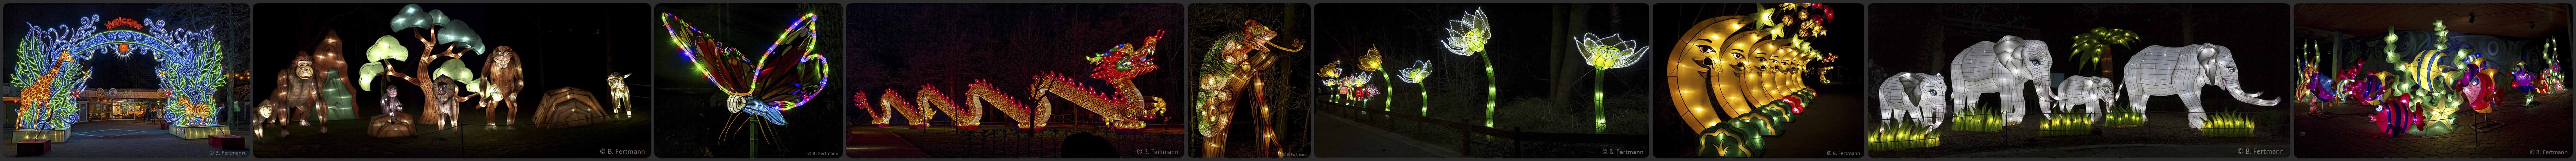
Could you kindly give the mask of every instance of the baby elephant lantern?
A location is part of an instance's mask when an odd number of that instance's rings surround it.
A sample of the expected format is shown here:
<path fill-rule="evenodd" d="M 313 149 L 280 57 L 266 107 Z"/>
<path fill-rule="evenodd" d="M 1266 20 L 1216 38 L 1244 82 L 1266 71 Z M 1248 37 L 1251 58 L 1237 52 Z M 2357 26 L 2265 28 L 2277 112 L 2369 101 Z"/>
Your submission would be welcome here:
<path fill-rule="evenodd" d="M 2049 95 L 2053 93 L 2047 86 L 2052 84 L 2050 68 L 2053 61 L 2045 43 L 2038 40 L 2027 40 L 2014 36 L 2004 36 L 2000 40 L 1990 42 L 1982 41 L 1962 51 L 1952 59 L 1949 70 L 1952 77 L 1954 87 L 1951 95 L 1963 97 L 1950 100 L 1954 107 L 1969 108 L 1981 104 L 1977 98 L 1986 93 L 1996 93 L 2001 97 L 2004 126 L 2021 123 L 2026 100 L 2023 96 L 2025 88 L 2037 91 L 2040 107 L 2050 107 L 2054 101 Z"/>
<path fill-rule="evenodd" d="M 2205 122 L 2208 118 L 2202 107 L 2199 90 L 2202 85 L 2216 85 L 2225 91 L 2228 96 L 2243 102 L 2260 106 L 2271 106 L 2277 104 L 2278 100 L 2258 99 L 2262 94 L 2258 92 L 2249 93 L 2244 90 L 2238 76 L 2238 68 L 2232 57 L 2232 53 L 2226 47 L 2210 44 L 2200 44 L 2176 47 L 2151 46 L 2142 50 L 2125 65 L 2123 86 L 2131 111 L 2143 111 L 2147 100 L 2152 96 L 2179 96 L 2189 111 L 2190 127 L 2203 129 Z"/>
<path fill-rule="evenodd" d="M 1947 99 L 1948 80 L 1942 75 L 1938 74 L 1914 73 L 1899 73 L 1898 75 L 1890 77 L 1880 83 L 1877 94 L 1881 105 L 1880 115 L 1882 124 L 1886 124 L 1890 120 L 1906 119 L 1932 127 L 1938 127 L 1942 118 L 1948 112 Z"/>
<path fill-rule="evenodd" d="M 2044 112 L 2053 114 L 2060 113 L 2077 113 L 2075 106 L 2086 106 L 2081 113 L 2091 113 L 2085 116 L 2092 122 L 2102 122 L 2101 114 L 2109 108 L 2103 105 L 2115 103 L 2119 96 L 2117 85 L 2107 78 L 2080 76 L 2069 76 L 2066 81 L 2057 85 L 2057 93 L 2054 97 L 2059 100 L 2056 105 L 2048 108 Z M 2052 120 L 2063 119 L 2076 119 L 2074 118 L 2047 118 Z"/>

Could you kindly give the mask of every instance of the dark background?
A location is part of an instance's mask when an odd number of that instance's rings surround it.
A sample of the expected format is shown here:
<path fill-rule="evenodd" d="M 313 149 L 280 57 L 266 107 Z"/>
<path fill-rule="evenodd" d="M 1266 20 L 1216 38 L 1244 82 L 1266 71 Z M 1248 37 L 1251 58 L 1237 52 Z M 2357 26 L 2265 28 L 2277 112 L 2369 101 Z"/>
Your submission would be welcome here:
<path fill-rule="evenodd" d="M 466 54 L 461 60 L 481 78 L 490 51 L 506 45 L 520 55 L 522 88 L 517 109 L 523 124 L 530 124 L 547 91 L 568 87 L 590 91 L 603 105 L 610 104 L 605 79 L 609 72 L 632 73 L 630 84 L 650 84 L 642 78 L 653 77 L 645 58 L 631 53 L 646 52 L 644 37 L 650 35 L 644 27 L 650 20 L 637 15 L 645 12 L 644 5 L 620 4 L 420 4 L 422 9 L 443 11 L 450 19 L 461 20 L 472 27 L 486 46 L 484 54 Z M 381 145 L 390 142 L 445 142 L 441 139 L 411 137 L 370 139 L 351 141 L 287 141 L 296 138 L 262 139 L 258 146 L 278 148 L 259 151 L 261 157 L 385 157 L 408 156 L 443 157 L 640 157 L 644 155 L 620 155 L 598 154 L 600 149 L 648 150 L 648 127 L 602 127 L 615 124 L 601 124 L 574 130 L 526 127 L 508 133 L 561 133 L 543 136 L 499 134 L 475 136 L 458 135 L 470 140 L 517 140 L 512 142 L 486 145 L 428 145 L 424 148 Z M 394 36 L 413 52 L 418 52 L 422 45 L 412 39 L 414 33 L 427 34 L 423 31 L 399 32 L 390 30 L 388 23 L 406 4 L 261 4 L 259 8 L 259 52 L 252 76 L 263 100 L 276 86 L 273 76 L 291 66 L 297 52 L 309 52 L 320 42 L 325 31 L 337 32 L 342 45 L 341 51 L 349 66 L 350 88 L 357 89 L 358 68 L 366 64 L 365 52 L 378 36 Z M 354 92 L 357 119 L 337 120 L 333 124 L 364 123 L 368 118 L 383 114 L 379 99 L 387 87 L 398 88 L 405 106 L 402 113 L 417 114 L 426 109 L 420 99 L 427 95 L 410 83 L 379 75 L 375 89 Z M 483 109 L 468 103 L 459 106 L 459 124 L 480 125 L 485 122 Z M 639 117 L 650 119 L 651 89 L 635 89 L 633 94 Z M 395 62 L 389 71 L 423 76 L 427 73 L 414 73 L 419 53 L 414 53 L 405 61 Z M 365 136 L 365 129 L 337 128 L 338 132 L 322 133 L 299 130 L 290 136 L 324 135 Z M 456 128 L 484 128 L 480 126 L 460 126 Z M 448 58 L 436 61 L 457 60 L 461 58 Z M 419 132 L 439 130 L 423 128 Z"/>
<path fill-rule="evenodd" d="M 2206 43 L 2229 47 L 2241 70 L 2240 77 L 2247 92 L 2263 92 L 2259 99 L 2276 99 L 2284 102 L 2275 106 L 2254 106 L 2226 96 L 2214 85 L 2201 85 L 2204 109 L 2208 112 L 2258 112 L 2253 121 L 2260 126 L 2257 137 L 2203 137 L 2187 129 L 2166 129 L 2162 127 L 2187 128 L 2185 118 L 2178 112 L 2187 110 L 2176 96 L 2155 96 L 2149 99 L 2146 110 L 2165 113 L 2148 113 L 2150 127 L 2106 128 L 2092 135 L 2037 137 L 2035 131 L 2015 130 L 2038 126 L 2038 122 L 2025 122 L 1998 133 L 1946 131 L 1941 147 L 1869 153 L 1874 157 L 1928 157 L 2023 149 L 2046 149 L 2085 145 L 2133 144 L 2161 144 L 2208 148 L 2185 150 L 2178 149 L 2099 151 L 2065 150 L 2094 156 L 2163 157 L 2281 157 L 2287 154 L 2240 155 L 2232 153 L 2238 147 L 2287 151 L 2290 98 L 2295 78 L 2292 44 L 2289 35 L 2288 7 L 2280 4 L 1885 4 L 1871 6 L 1870 50 L 1866 83 L 1871 85 L 1899 72 L 1947 74 L 1948 61 L 1961 50 L 1980 41 L 1994 41 L 2006 35 L 2047 42 L 2055 61 L 2051 72 L 2062 76 L 2091 76 L 2123 81 L 2118 72 L 2138 50 L 2151 46 L 2178 47 Z M 2102 62 L 2116 75 L 2106 75 L 2077 66 L 2072 55 L 2073 37 L 2098 27 L 2125 29 L 2135 32 L 2140 39 L 2124 47 L 2116 45 L 2108 52 L 2111 60 Z M 1996 102 L 2000 98 L 1953 94 L 1952 99 L 1973 98 Z M 2060 155 L 2033 153 L 2000 154 L 2002 156 L 2043 157 Z M 2040 117 L 2039 109 L 2028 109 L 2025 117 Z M 1875 121 L 1876 115 L 1863 115 Z"/>
<path fill-rule="evenodd" d="M 648 39 L 657 41 L 653 47 L 657 77 L 649 79 L 661 85 L 653 89 L 665 92 L 656 106 L 668 106 L 658 113 L 662 120 L 655 123 L 656 139 L 655 154 L 661 157 L 838 157 L 841 147 L 841 115 L 847 96 L 832 92 L 822 92 L 805 104 L 781 114 L 788 123 L 784 126 L 771 126 L 765 123 L 756 124 L 765 132 L 760 140 L 752 141 L 742 129 L 724 129 L 725 124 L 744 124 L 743 120 L 757 117 L 723 110 L 724 94 L 702 75 L 695 73 L 690 61 L 678 55 L 675 44 L 667 43 L 668 33 L 656 31 Z M 788 25 L 804 14 L 817 14 L 817 22 L 811 22 L 821 37 L 810 52 L 832 57 L 841 52 L 840 6 L 833 4 L 662 4 L 655 6 L 657 13 L 639 15 L 658 19 L 661 13 L 673 14 L 726 45 L 745 53 L 755 54 L 765 52 L 760 48 L 771 44 Z M 838 91 L 842 86 L 825 86 L 824 91 Z M 662 29 L 659 23 L 638 26 Z M 836 80 L 858 77 L 835 75 Z"/>
<path fill-rule="evenodd" d="M 917 92 L 924 85 L 936 86 L 952 99 L 962 100 L 968 84 L 978 80 L 988 81 L 1006 95 L 1026 101 L 1031 94 L 1026 88 L 1042 73 L 1057 73 L 1104 93 L 1118 91 L 1109 82 L 1089 77 L 1094 64 L 1083 59 L 1106 51 L 1119 44 L 1142 45 L 1143 38 L 1163 30 L 1151 59 L 1160 68 L 1143 74 L 1132 80 L 1144 97 L 1157 97 L 1168 101 L 1160 118 L 1147 120 L 1146 133 L 1164 133 L 1168 130 L 1183 130 L 1193 112 L 1185 92 L 1196 87 L 1183 81 L 1189 74 L 1185 56 L 1205 51 L 1182 42 L 1190 31 L 1182 27 L 1180 5 L 1174 4 L 852 4 L 851 9 L 850 66 L 842 68 L 850 85 L 846 93 L 868 93 L 874 101 L 890 89 L 909 99 L 919 99 Z M 916 142 L 913 146 L 920 146 L 936 157 L 1025 157 L 1014 154 L 1056 155 L 1055 148 L 1023 148 L 1064 144 L 1047 142 L 999 142 L 987 144 L 946 145 L 927 145 Z M 1055 102 L 1051 126 L 1102 126 L 1098 114 L 1066 101 Z M 1120 146 L 1121 157 L 1141 157 L 1129 152 L 1141 150 L 1178 150 L 1186 148 L 1181 138 L 1171 138 L 1168 144 Z M 1001 112 L 988 110 L 982 119 L 984 130 L 1005 129 L 1014 122 Z M 977 151 L 1001 154 L 953 154 L 938 150 L 956 146 L 979 147 Z M 932 127 L 954 127 L 946 119 L 932 121 Z M 1106 137 L 1145 137 L 1149 136 L 1094 133 Z M 848 118 L 867 118 L 865 112 L 850 112 Z M 1045 101 L 1064 100 L 1051 93 Z M 864 119 L 854 119 L 848 124 L 865 124 Z M 905 122 L 903 117 L 894 116 L 894 124 Z"/>
<path fill-rule="evenodd" d="M 1189 8 L 1190 16 L 1189 45 L 1185 51 L 1192 67 L 1186 68 L 1193 77 L 1208 71 L 1195 71 L 1209 53 L 1204 49 L 1215 48 L 1224 35 L 1242 33 L 1245 19 L 1257 21 L 1279 34 L 1272 39 L 1272 43 L 1297 48 L 1292 41 L 1309 39 L 1312 7 L 1306 4 L 1193 4 Z M 1277 140 L 1289 154 L 1310 153 L 1311 149 L 1309 106 L 1312 97 L 1306 94 L 1312 84 L 1302 82 L 1316 82 L 1315 77 L 1306 76 L 1317 68 L 1307 65 L 1314 53 L 1302 52 L 1289 52 L 1273 49 L 1269 54 L 1281 56 L 1270 69 L 1263 69 L 1262 77 L 1267 95 L 1274 109 Z M 1265 152 L 1257 151 L 1258 131 L 1254 128 L 1257 124 L 1259 106 L 1253 105 L 1252 96 L 1239 96 L 1234 103 L 1238 103 L 1227 143 L 1227 156 L 1270 156 Z M 1199 137 L 1191 137 L 1191 154 L 1208 153 L 1200 150 Z M 1245 88 L 1241 93 L 1249 94 L 1251 88 Z M 1391 60 L 1388 67 L 1395 68 L 1394 64 Z"/>
<path fill-rule="evenodd" d="M 1592 96 L 1595 71 L 1581 59 L 1575 48 L 1575 38 L 1589 32 L 1605 38 L 1617 33 L 1621 39 L 1638 40 L 1638 47 L 1654 46 L 1645 37 L 1650 34 L 1647 7 L 1641 4 L 1327 4 L 1315 13 L 1323 21 L 1316 25 L 1317 38 L 1310 47 L 1316 54 L 1310 68 L 1321 70 L 1323 65 L 1340 59 L 1347 74 L 1358 73 L 1357 58 L 1373 47 L 1380 49 L 1386 69 L 1410 68 L 1415 60 L 1431 60 L 1435 70 L 1424 85 L 1431 89 L 1430 118 L 1462 123 L 1483 124 L 1487 79 L 1482 68 L 1487 64 L 1474 56 L 1453 55 L 1443 44 L 1449 22 L 1480 8 L 1488 15 L 1492 33 L 1483 54 L 1491 59 L 1499 92 L 1493 128 L 1529 132 L 1568 133 L 1594 133 Z M 1469 143 L 1474 144 L 1469 156 L 1638 157 L 1643 155 L 1606 154 L 1602 151 L 1644 151 L 1645 144 L 1599 144 L 1527 142 L 1514 151 L 1516 141 L 1465 139 L 1452 129 L 1409 121 L 1376 122 L 1384 117 L 1321 115 L 1359 120 L 1376 128 L 1410 136 L 1420 141 L 1450 148 Z M 1636 65 L 1608 70 L 1600 92 L 1606 95 L 1608 134 L 1631 134 L 1641 138 L 1648 132 L 1646 92 L 1654 91 L 1646 59 Z M 1375 109 L 1392 97 L 1393 114 L 1420 115 L 1422 102 L 1417 84 L 1375 81 L 1371 85 L 1393 85 L 1395 91 L 1381 91 L 1381 98 L 1351 108 Z M 1372 141 L 1318 139 L 1324 157 L 1387 157 L 1333 152 L 1334 146 L 1373 146 L 1401 144 Z M 1320 88 L 1314 94 L 1319 98 L 1330 98 L 1334 91 Z M 1345 104 L 1316 104 L 1324 109 Z M 1358 133 L 1322 135 L 1371 135 Z"/>
<path fill-rule="evenodd" d="M 1868 56 L 1861 48 L 1867 30 L 1861 29 L 1866 23 L 1867 11 L 1859 4 L 1827 4 L 1835 13 L 1833 19 L 1824 24 L 1829 34 L 1810 40 L 1814 49 L 1841 57 L 1832 63 L 1811 62 L 1810 69 L 1822 69 L 1822 65 L 1838 67 L 1824 75 L 1810 75 L 1802 79 L 1819 93 L 1817 99 L 1809 101 L 1808 109 L 1796 121 L 1773 126 L 1782 129 L 1780 135 L 1765 137 L 1768 150 L 1758 151 L 1753 157 L 1860 157 L 1856 155 L 1826 155 L 1830 152 L 1863 152 L 1863 137 L 1862 118 L 1874 104 L 1857 104 L 1872 94 L 1867 87 L 1874 87 L 1875 83 L 1864 83 L 1860 74 L 1851 74 L 1863 68 L 1860 59 Z M 1760 9 L 1777 9 L 1779 4 L 1661 4 L 1656 7 L 1655 33 L 1649 44 L 1656 46 L 1644 62 L 1665 62 L 1672 50 L 1687 47 L 1673 46 L 1692 27 L 1701 21 L 1714 17 L 1752 14 Z M 1658 157 L 1690 157 L 1699 144 L 1691 144 L 1697 141 L 1697 134 L 1688 129 L 1691 125 L 1684 125 L 1679 110 L 1669 103 L 1671 97 L 1668 92 L 1655 92 L 1655 139 L 1660 141 L 1653 151 Z M 1649 67 L 1663 74 L 1661 64 Z M 1831 84 L 1815 81 L 1820 78 L 1835 81 Z M 1653 86 L 1662 86 L 1670 82 L 1659 82 Z"/>

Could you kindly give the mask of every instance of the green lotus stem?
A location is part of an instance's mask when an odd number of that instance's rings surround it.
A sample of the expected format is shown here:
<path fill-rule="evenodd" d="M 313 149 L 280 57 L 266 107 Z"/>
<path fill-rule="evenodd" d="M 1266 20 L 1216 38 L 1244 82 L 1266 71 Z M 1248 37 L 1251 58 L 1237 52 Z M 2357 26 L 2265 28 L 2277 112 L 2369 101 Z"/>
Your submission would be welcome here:
<path fill-rule="evenodd" d="M 1594 99 L 1593 103 L 1596 128 L 1596 133 L 1606 133 L 1607 123 L 1606 125 L 1605 109 L 1603 105 L 1604 100 L 1603 95 L 1601 92 L 1601 85 L 1606 74 L 1606 69 L 1602 69 L 1596 68 L 1595 77 L 1594 75 L 1595 81 L 1594 87 L 1595 91 L 1593 95 Z"/>
<path fill-rule="evenodd" d="M 1494 127 L 1494 116 L 1496 105 L 1496 101 L 1498 93 L 1496 86 L 1499 82 L 1493 76 L 1495 73 L 1488 54 L 1478 54 L 1477 57 L 1479 57 L 1484 66 L 1485 74 L 1488 80 L 1488 89 L 1487 102 L 1485 108 L 1485 119 L 1484 123 L 1486 127 Z"/>
<path fill-rule="evenodd" d="M 1600 37 L 1591 33 L 1586 33 L 1579 37 L 1574 37 L 1577 47 L 1583 48 L 1580 53 L 1586 64 L 1592 66 L 1595 70 L 1594 74 L 1593 99 L 1593 113 L 1596 133 L 1606 133 L 1607 125 L 1606 116 L 1605 97 L 1602 91 L 1602 84 L 1606 83 L 1607 69 L 1627 67 L 1642 59 L 1644 48 L 1635 47 L 1635 41 L 1620 39 L 1618 33 L 1607 37 Z M 1753 149 L 1760 150 L 1759 138 L 1748 139 L 1753 142 Z"/>
<path fill-rule="evenodd" d="M 1382 86 L 1386 93 L 1391 93 L 1396 92 L 1392 89 L 1393 83 L 1391 77 L 1394 76 L 1390 74 L 1386 74 L 1387 71 L 1392 71 L 1395 69 L 1384 69 L 1377 72 L 1383 76 L 1380 77 L 1382 82 L 1386 82 L 1384 86 Z M 1385 100 L 1385 103 L 1381 104 L 1382 109 L 1392 112 L 1392 107 L 1393 100 L 1390 96 L 1389 99 Z"/>
<path fill-rule="evenodd" d="M 1449 37 L 1440 42 L 1453 54 L 1478 57 L 1485 68 L 1485 74 L 1488 84 L 1484 123 L 1485 127 L 1494 127 L 1494 110 L 1498 93 L 1496 87 L 1498 82 L 1494 76 L 1493 66 L 1489 54 L 1485 52 L 1485 45 L 1491 33 L 1487 15 L 1480 8 L 1464 12 L 1464 16 L 1457 20 L 1449 20 L 1448 27 L 1444 29 Z"/>
<path fill-rule="evenodd" d="M 1428 105 L 1429 103 L 1427 93 L 1428 89 L 1427 86 L 1427 82 L 1425 83 L 1418 83 L 1417 86 L 1420 90 L 1421 103 L 1422 105 L 1420 112 L 1422 116 L 1428 117 Z"/>

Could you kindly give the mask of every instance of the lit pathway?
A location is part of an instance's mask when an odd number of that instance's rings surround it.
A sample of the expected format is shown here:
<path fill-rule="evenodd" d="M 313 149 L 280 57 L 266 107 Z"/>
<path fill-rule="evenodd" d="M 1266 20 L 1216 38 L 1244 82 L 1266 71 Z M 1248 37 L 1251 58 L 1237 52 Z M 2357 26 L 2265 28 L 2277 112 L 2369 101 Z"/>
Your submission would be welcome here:
<path fill-rule="evenodd" d="M 1321 157 L 1460 157 L 1458 152 L 1436 146 L 1397 134 L 1362 124 L 1330 114 L 1313 115 L 1315 122 L 1312 126 L 1316 128 L 1314 137 L 1317 145 L 1335 148 L 1315 148 L 1315 154 Z"/>
<path fill-rule="evenodd" d="M 866 158 L 911 158 L 930 157 L 926 152 L 903 140 L 903 137 L 890 130 L 850 130 L 847 140 L 848 147 L 847 151 L 849 157 Z"/>
<path fill-rule="evenodd" d="M 74 124 L 70 131 L 75 132 L 67 142 L 53 144 L 54 150 L 44 155 L 30 157 L 247 157 L 249 153 L 245 150 L 222 150 L 208 145 L 205 139 L 181 139 L 165 130 L 158 129 L 158 121 L 124 120 L 112 120 L 110 121 L 93 121 Z M 247 129 L 235 128 L 236 135 L 247 135 Z M 15 154 L 18 149 L 13 146 L 5 146 L 8 153 Z"/>

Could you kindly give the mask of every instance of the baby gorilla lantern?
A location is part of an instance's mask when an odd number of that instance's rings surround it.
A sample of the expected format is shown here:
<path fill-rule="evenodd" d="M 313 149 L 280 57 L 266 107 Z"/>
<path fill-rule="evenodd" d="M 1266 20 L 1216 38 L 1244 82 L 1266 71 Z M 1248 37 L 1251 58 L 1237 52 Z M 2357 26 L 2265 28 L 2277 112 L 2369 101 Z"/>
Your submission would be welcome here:
<path fill-rule="evenodd" d="M 379 100 L 382 107 L 383 114 L 371 118 L 368 124 L 370 128 L 368 132 L 369 136 L 379 138 L 412 136 L 414 132 L 412 122 L 414 116 L 405 113 L 401 113 L 404 105 L 397 99 L 401 92 L 396 88 L 388 86 L 384 90 L 385 92 Z"/>
<path fill-rule="evenodd" d="M 277 111 L 272 111 L 276 109 L 282 109 L 281 107 L 277 107 L 276 101 L 272 99 L 268 100 L 261 100 L 255 107 L 256 117 L 260 119 L 253 120 L 254 127 L 253 129 L 255 137 L 264 137 L 268 125 L 279 125 L 283 128 L 283 124 L 280 124 L 272 118 L 280 118 Z"/>

